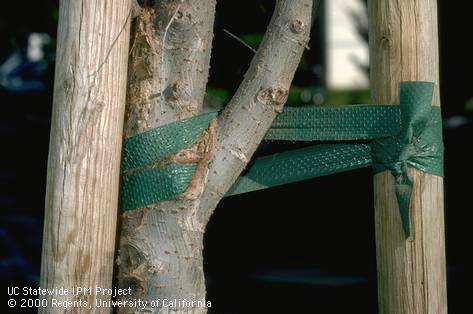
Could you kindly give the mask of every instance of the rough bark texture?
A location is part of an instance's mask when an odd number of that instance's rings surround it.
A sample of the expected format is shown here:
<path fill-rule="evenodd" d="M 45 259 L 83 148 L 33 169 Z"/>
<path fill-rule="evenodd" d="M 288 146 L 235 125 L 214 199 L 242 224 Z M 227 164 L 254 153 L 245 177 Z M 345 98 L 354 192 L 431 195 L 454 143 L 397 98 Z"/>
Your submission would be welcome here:
<path fill-rule="evenodd" d="M 67 296 L 53 295 L 44 296 L 48 301 L 48 307 L 38 309 L 44 313 L 109 313 L 109 308 L 94 308 L 95 293 L 78 295 L 71 294 L 73 287 L 111 288 L 115 240 L 116 220 L 118 200 L 118 187 L 123 127 L 121 123 L 124 116 L 128 50 L 129 46 L 129 28 L 131 17 L 130 0 L 107 1 L 63 0 L 60 4 L 53 109 L 48 166 L 44 232 L 40 287 L 45 288 L 67 288 L 70 292 Z M 92 308 L 75 306 L 66 310 L 62 307 L 52 307 L 51 298 L 63 300 L 85 300 Z"/>
<path fill-rule="evenodd" d="M 375 191 L 375 218 L 378 272 L 379 311 L 384 314 L 447 313 L 444 221 L 443 179 L 412 169 L 412 173 L 415 180 L 411 210 L 413 233 L 413 241 L 405 241 L 403 233 L 394 188 L 394 180 L 391 174 L 387 172 L 376 175 L 374 179 Z M 370 0 L 369 4 L 370 38 L 370 60 L 373 101 L 377 103 L 399 103 L 399 81 L 418 80 L 434 81 L 436 85 L 434 104 L 439 105 L 439 70 L 437 20 L 437 4 L 435 0 L 418 0 L 412 1 L 390 0 Z"/>
<path fill-rule="evenodd" d="M 286 99 L 291 81 L 307 42 L 311 23 L 312 0 L 291 1 L 282 0 L 277 2 L 276 8 L 264 39 L 238 91 L 219 119 L 215 119 L 197 144 L 180 152 L 190 158 L 179 162 L 198 162 L 198 169 L 188 191 L 175 200 L 161 202 L 121 214 L 122 229 L 118 259 L 119 270 L 118 275 L 121 288 L 132 287 L 134 292 L 128 299 L 139 298 L 148 302 L 158 299 L 205 300 L 205 288 L 202 258 L 203 236 L 208 219 L 219 201 L 244 168 L 275 117 L 282 109 Z M 160 2 L 154 6 L 144 6 L 135 24 L 134 40 L 131 50 L 126 129 L 127 137 L 156 126 L 201 113 L 208 70 L 215 4 L 214 0 Z M 206 313 L 207 309 L 200 307 L 175 309 L 150 307 L 146 309 L 121 308 L 120 312 L 148 313 Z"/>
<path fill-rule="evenodd" d="M 180 1 L 149 1 L 141 8 L 141 12 L 133 23 L 129 66 L 125 136 L 128 137 L 152 128 L 178 120 L 194 116 L 201 112 L 208 75 L 212 37 L 212 32 L 215 8 L 215 0 L 208 0 Z"/>

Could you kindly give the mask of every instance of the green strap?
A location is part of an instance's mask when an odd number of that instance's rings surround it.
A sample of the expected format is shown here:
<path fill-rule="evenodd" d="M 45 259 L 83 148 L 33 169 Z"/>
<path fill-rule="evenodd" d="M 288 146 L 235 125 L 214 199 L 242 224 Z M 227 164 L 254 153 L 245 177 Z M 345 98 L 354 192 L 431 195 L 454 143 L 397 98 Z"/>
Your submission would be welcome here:
<path fill-rule="evenodd" d="M 122 207 L 125 209 L 139 208 L 159 201 L 172 199 L 185 192 L 189 184 L 196 169 L 196 164 L 171 164 L 162 168 L 147 169 L 143 171 L 135 172 L 129 175 L 124 175 L 122 183 Z"/>
<path fill-rule="evenodd" d="M 152 165 L 166 158 L 198 140 L 203 131 L 207 129 L 211 120 L 218 115 L 215 111 L 188 119 L 182 120 L 156 128 L 129 138 L 124 142 L 123 173 L 121 200 L 122 210 L 127 210 L 137 208 L 164 200 L 172 199 L 186 191 L 196 168 L 196 164 L 171 164 L 161 168 L 156 168 Z"/>
<path fill-rule="evenodd" d="M 371 144 L 365 143 L 319 145 L 258 158 L 242 177 L 238 179 L 226 195 L 233 195 L 317 177 L 372 165 L 375 173 L 390 170 L 396 179 L 396 192 L 405 235 L 410 236 L 409 208 L 413 182 L 407 170 L 407 165 L 434 175 L 443 176 L 443 152 L 440 107 L 431 107 L 433 83 L 425 82 L 406 82 L 401 84 L 400 106 L 394 105 L 359 105 L 324 107 L 315 106 L 296 108 L 287 108 L 275 121 L 265 139 L 299 140 L 310 141 L 371 140 Z M 153 164 L 173 154 L 195 142 L 217 113 L 209 113 L 159 127 L 126 140 L 124 146 L 124 176 L 122 190 L 122 210 L 137 208 L 159 201 L 174 198 L 186 190 L 195 170 L 195 164 L 173 164 L 160 168 L 153 168 Z"/>
<path fill-rule="evenodd" d="M 286 183 L 294 182 L 342 171 L 358 168 L 372 164 L 375 174 L 389 169 L 396 179 L 395 187 L 403 228 L 406 238 L 410 238 L 411 223 L 409 211 L 413 185 L 413 180 L 406 168 L 410 166 L 427 173 L 443 177 L 443 151 L 441 117 L 440 107 L 432 106 L 432 100 L 434 84 L 430 82 L 403 82 L 400 87 L 400 106 L 339 106 L 332 113 L 328 107 L 313 109 L 312 114 L 309 108 L 302 111 L 298 108 L 276 121 L 276 131 L 284 130 L 288 132 L 281 132 L 283 139 L 295 140 L 299 137 L 305 140 L 339 140 L 372 139 L 372 152 L 362 144 L 354 144 L 353 147 L 364 147 L 364 149 L 352 151 L 352 159 L 339 158 L 338 153 L 346 149 L 347 145 L 335 145 L 330 147 L 332 158 L 326 158 L 327 152 L 325 148 L 304 149 L 304 153 L 297 151 L 275 154 L 273 158 L 268 157 L 258 158 L 252 167 L 234 183 L 227 195 L 239 194 Z M 313 123 L 307 118 L 316 113 L 326 117 Z M 365 160 L 369 160 L 350 169 L 350 162 L 356 165 L 356 161 Z M 272 128 L 269 133 L 272 140 L 277 138 Z M 320 164 L 314 165 L 313 160 L 320 160 Z M 291 154 L 294 154 L 294 162 L 291 162 Z M 305 169 L 307 165 L 317 169 Z M 334 122 L 326 121 L 330 117 Z M 360 121 L 358 126 L 356 118 Z M 337 129 L 342 130 L 338 134 Z M 392 118 L 388 119 L 389 114 Z"/>
<path fill-rule="evenodd" d="M 443 177 L 443 152 L 441 118 L 440 107 L 432 107 L 434 84 L 430 82 L 405 82 L 400 85 L 400 107 L 402 119 L 400 132 L 393 136 L 372 141 L 373 157 L 373 169 L 376 174 L 389 169 L 395 178 L 396 193 L 405 236 L 409 239 L 411 232 L 410 215 L 409 211 L 414 180 L 407 170 L 408 165 L 424 172 Z"/>
<path fill-rule="evenodd" d="M 389 136 L 400 132 L 401 120 L 399 106 L 395 105 L 349 105 L 347 106 L 316 106 L 294 107 L 286 107 L 283 112 L 275 120 L 266 135 L 264 139 L 275 140 L 308 141 L 327 141 L 350 140 L 369 140 Z"/>
<path fill-rule="evenodd" d="M 365 167 L 371 165 L 371 153 L 370 145 L 366 144 L 321 144 L 299 149 L 275 154 L 268 156 L 257 158 L 254 163 L 244 175 L 240 176 L 227 193 L 226 196 L 234 195 L 300 181 Z"/>
<path fill-rule="evenodd" d="M 218 112 L 211 112 L 183 120 L 168 124 L 164 126 L 155 128 L 124 140 L 124 149 L 123 170 L 125 171 L 143 166 L 152 162 L 160 160 L 173 154 L 193 143 L 200 137 L 203 131 L 207 128 L 210 121 L 217 116 Z"/>

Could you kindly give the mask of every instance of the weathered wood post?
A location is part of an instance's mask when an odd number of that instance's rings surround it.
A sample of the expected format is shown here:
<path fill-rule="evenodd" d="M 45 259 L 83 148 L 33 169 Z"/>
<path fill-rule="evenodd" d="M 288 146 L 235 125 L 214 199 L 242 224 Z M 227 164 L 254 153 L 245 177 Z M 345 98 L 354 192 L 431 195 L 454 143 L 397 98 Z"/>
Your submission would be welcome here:
<path fill-rule="evenodd" d="M 62 0 L 60 4 L 53 108 L 49 155 L 41 275 L 41 288 L 69 288 L 68 296 L 48 295 L 42 297 L 49 301 L 47 308 L 40 308 L 41 313 L 109 313 L 109 307 L 99 308 L 94 307 L 95 291 L 78 295 L 72 292 L 72 287 L 111 288 L 115 240 L 122 134 L 125 102 L 131 4 L 130 0 L 103 1 L 97 0 Z M 64 301 L 87 301 L 91 308 L 75 305 L 67 309 L 63 307 L 52 308 L 52 298 Z"/>
<path fill-rule="evenodd" d="M 377 174 L 374 179 L 376 240 L 377 246 L 378 286 L 379 312 L 385 314 L 411 314 L 416 313 L 443 314 L 447 313 L 446 274 L 444 226 L 443 178 L 410 169 L 415 181 L 411 207 L 413 241 L 405 241 L 395 193 L 393 176 L 388 172 Z M 437 16 L 437 0 L 370 0 L 369 5 L 369 26 L 371 81 L 372 95 L 374 103 L 399 103 L 399 82 L 416 80 L 435 81 L 434 104 L 439 106 L 439 66 Z"/>

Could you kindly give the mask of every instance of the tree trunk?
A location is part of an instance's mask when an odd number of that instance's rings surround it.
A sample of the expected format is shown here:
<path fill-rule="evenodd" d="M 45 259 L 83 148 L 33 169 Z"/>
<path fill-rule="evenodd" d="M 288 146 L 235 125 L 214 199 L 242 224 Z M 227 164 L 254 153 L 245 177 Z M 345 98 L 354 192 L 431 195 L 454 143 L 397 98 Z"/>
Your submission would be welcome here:
<path fill-rule="evenodd" d="M 120 248 L 117 261 L 120 288 L 132 287 L 132 296 L 125 296 L 123 300 L 141 299 L 147 303 L 147 308 L 119 308 L 120 313 L 144 313 L 150 311 L 157 313 L 206 313 L 205 304 L 176 304 L 171 308 L 162 303 L 164 299 L 171 300 L 205 301 L 206 296 L 202 258 L 203 236 L 209 218 L 218 203 L 246 165 L 275 117 L 283 108 L 292 78 L 308 40 L 310 27 L 312 0 L 293 1 L 279 0 L 267 32 L 239 89 L 221 116 L 212 121 L 208 129 L 196 143 L 176 154 L 186 156 L 187 160 L 181 158 L 180 162 L 198 162 L 197 170 L 187 191 L 177 199 L 161 202 L 124 212 L 121 216 L 121 226 Z M 131 136 L 154 127 L 201 113 L 208 72 L 215 4 L 214 0 L 159 1 L 155 6 L 145 5 L 135 23 L 129 71 L 128 99 L 126 125 L 126 136 Z M 150 303 L 158 299 L 161 303 Z"/>
<path fill-rule="evenodd" d="M 375 218 L 378 270 L 378 288 L 379 310 L 383 314 L 447 313 L 446 288 L 446 273 L 444 227 L 443 178 L 410 169 L 415 181 L 411 206 L 411 212 L 413 241 L 405 241 L 395 194 L 393 176 L 388 172 L 377 174 L 374 179 L 375 191 Z M 411 1 L 391 0 L 369 0 L 370 61 L 372 94 L 374 103 L 399 103 L 399 82 L 417 80 L 432 81 L 436 83 L 433 104 L 440 105 L 437 17 L 437 4 L 435 0 L 415 0 Z"/>
<path fill-rule="evenodd" d="M 48 307 L 38 309 L 43 313 L 107 313 L 109 308 L 95 308 L 96 292 L 79 294 L 71 293 L 74 287 L 111 288 L 115 239 L 122 136 L 125 102 L 127 63 L 129 43 L 129 22 L 131 18 L 131 2 L 127 0 L 106 1 L 90 0 L 62 0 L 60 4 L 57 53 L 52 122 L 49 153 L 41 275 L 41 287 L 51 289 L 56 287 L 69 289 L 67 296 L 47 295 L 43 297 L 48 303 Z M 54 307 L 52 299 L 67 301 L 87 301 L 86 307 Z"/>
<path fill-rule="evenodd" d="M 129 137 L 158 126 L 197 115 L 201 112 L 208 75 L 215 8 L 215 0 L 190 0 L 186 1 L 158 1 L 154 4 L 146 4 L 133 24 L 128 77 L 127 111 L 125 122 L 125 136 Z M 120 248 L 117 263 L 119 267 L 119 287 L 124 288 L 132 287 L 133 295 L 123 298 L 129 300 L 139 298 L 147 302 L 147 307 L 160 313 L 166 313 L 171 310 L 160 303 L 150 305 L 151 301 L 162 300 L 205 300 L 205 286 L 203 272 L 203 226 L 192 219 L 198 200 L 186 192 L 187 198 L 165 202 L 125 212 L 121 216 Z M 202 171 L 207 167 L 215 140 L 215 131 L 209 131 L 199 142 L 204 145 L 193 145 L 193 148 L 204 148 L 204 150 L 194 151 L 189 158 L 194 160 L 198 159 L 200 171 L 195 175 L 201 186 L 207 175 Z M 147 312 L 139 308 L 118 308 L 119 313 Z M 196 308 L 195 313 L 202 313 L 202 308 Z"/>

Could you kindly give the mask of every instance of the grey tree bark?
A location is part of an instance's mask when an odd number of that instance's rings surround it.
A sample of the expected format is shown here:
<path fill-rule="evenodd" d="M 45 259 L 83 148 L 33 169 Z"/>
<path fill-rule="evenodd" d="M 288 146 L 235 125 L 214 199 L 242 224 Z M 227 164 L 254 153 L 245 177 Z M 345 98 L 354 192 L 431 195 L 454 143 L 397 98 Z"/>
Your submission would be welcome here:
<path fill-rule="evenodd" d="M 125 212 L 121 216 L 120 248 L 117 260 L 119 285 L 123 288 L 132 287 L 133 295 L 124 297 L 124 301 L 138 298 L 148 302 L 159 299 L 205 300 L 205 286 L 203 268 L 203 237 L 207 223 L 217 204 L 245 167 L 276 116 L 283 108 L 292 79 L 302 54 L 307 45 L 311 24 L 312 0 L 279 0 L 264 38 L 238 90 L 222 114 L 211 122 L 209 128 L 196 143 L 176 154 L 180 156 L 180 162 L 198 162 L 197 170 L 187 191 L 176 199 L 157 203 Z M 144 5 L 134 23 L 129 65 L 127 106 L 125 133 L 128 137 L 152 128 L 201 113 L 209 67 L 215 0 L 169 0 Z M 186 309 L 185 305 L 174 308 L 119 308 L 120 313 L 206 313 L 206 307 L 195 306 Z"/>

